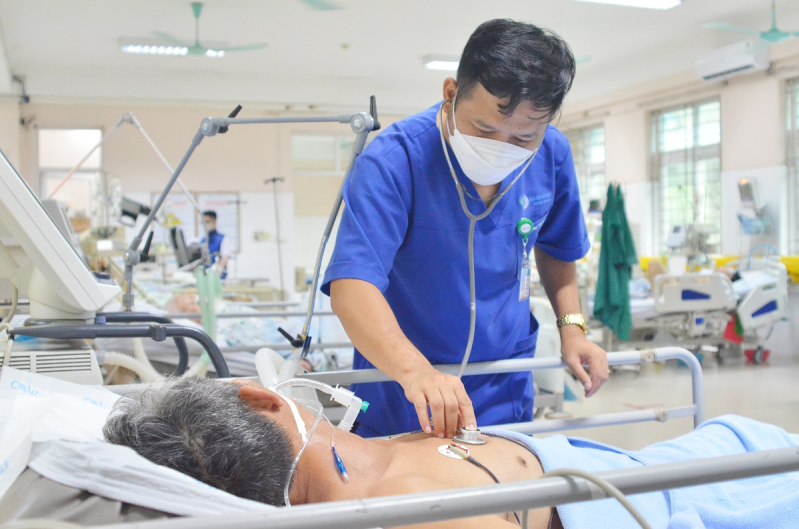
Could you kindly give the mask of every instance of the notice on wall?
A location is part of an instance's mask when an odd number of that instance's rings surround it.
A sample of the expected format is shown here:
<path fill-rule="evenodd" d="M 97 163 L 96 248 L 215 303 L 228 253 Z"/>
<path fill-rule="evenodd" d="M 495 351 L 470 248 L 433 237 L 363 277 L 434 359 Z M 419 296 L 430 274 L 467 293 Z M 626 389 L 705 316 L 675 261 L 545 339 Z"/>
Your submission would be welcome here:
<path fill-rule="evenodd" d="M 176 225 L 183 231 L 184 237 L 187 242 L 197 239 L 198 235 L 197 226 L 197 217 L 193 205 L 185 194 L 181 193 L 172 193 L 167 196 L 159 211 L 157 216 L 161 223 L 161 226 L 153 226 L 155 233 L 153 241 L 156 243 L 169 243 L 168 233 L 170 228 Z M 151 197 L 151 205 L 153 205 L 160 195 L 159 193 L 153 193 Z"/>
<path fill-rule="evenodd" d="M 197 193 L 197 202 L 199 206 L 203 211 L 212 210 L 216 212 L 217 216 L 217 231 L 225 235 L 228 239 L 232 253 L 239 253 L 239 213 L 240 199 L 238 193 Z"/>

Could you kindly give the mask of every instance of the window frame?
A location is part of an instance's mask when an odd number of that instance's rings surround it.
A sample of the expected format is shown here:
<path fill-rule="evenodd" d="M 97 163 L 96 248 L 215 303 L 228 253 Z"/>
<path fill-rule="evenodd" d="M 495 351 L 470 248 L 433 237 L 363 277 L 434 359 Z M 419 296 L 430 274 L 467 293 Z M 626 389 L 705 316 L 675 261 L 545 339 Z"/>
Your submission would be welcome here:
<path fill-rule="evenodd" d="M 722 151 L 723 147 L 722 130 L 721 97 L 716 95 L 654 110 L 650 114 L 650 180 L 652 187 L 652 211 L 653 215 L 652 238 L 655 248 L 663 250 L 665 244 L 668 227 L 663 226 L 664 216 L 662 180 L 663 176 L 663 168 L 668 165 L 683 162 L 691 165 L 692 186 L 695 190 L 697 183 L 697 161 L 718 159 L 718 203 L 721 204 L 721 197 Z M 692 110 L 692 145 L 682 149 L 660 152 L 661 139 L 661 117 L 667 114 L 678 110 Z M 699 108 L 710 103 L 718 103 L 719 107 L 718 125 L 719 129 L 719 142 L 709 145 L 699 145 L 698 138 L 701 124 L 699 118 Z M 716 232 L 719 248 L 721 239 L 721 217 Z M 689 220 L 692 224 L 697 215 L 694 210 L 694 219 Z"/>
<path fill-rule="evenodd" d="M 37 127 L 36 132 L 36 147 L 35 151 L 36 169 L 36 182 L 40 199 L 47 199 L 46 182 L 48 178 L 48 173 L 63 172 L 66 174 L 74 167 L 51 167 L 47 166 L 43 167 L 40 164 L 40 132 L 46 130 L 60 130 L 64 131 L 79 130 L 91 130 L 100 132 L 100 141 L 102 141 L 105 135 L 103 127 L 51 127 Z M 97 168 L 91 168 L 85 169 L 82 167 L 75 172 L 75 175 L 80 175 L 84 178 L 91 178 L 95 175 L 101 175 L 104 171 L 104 163 L 103 144 L 96 147 L 99 158 L 99 164 Z"/>
<path fill-rule="evenodd" d="M 574 163 L 575 174 L 577 179 L 583 213 L 587 212 L 592 198 L 586 194 L 592 190 L 591 180 L 601 173 L 603 182 L 602 187 L 604 191 L 599 194 L 600 207 L 604 208 L 608 181 L 607 176 L 607 143 L 605 123 L 600 122 L 589 125 L 563 131 L 569 143 Z M 586 159 L 590 160 L 591 146 L 590 139 L 592 132 L 602 129 L 602 137 L 603 161 L 599 163 L 586 163 Z"/>
<path fill-rule="evenodd" d="M 785 80 L 786 96 L 785 100 L 786 106 L 786 154 L 788 197 L 787 219 L 788 223 L 788 253 L 793 254 L 799 253 L 799 213 L 796 206 L 791 208 L 790 204 L 799 204 L 799 76 Z"/>
<path fill-rule="evenodd" d="M 304 131 L 301 133 L 292 133 L 290 140 L 290 150 L 289 161 L 292 175 L 299 176 L 318 176 L 341 177 L 345 177 L 350 158 L 342 157 L 342 141 L 349 141 L 354 144 L 355 137 L 350 134 L 341 134 L 318 132 Z M 295 137 L 304 137 L 321 137 L 334 139 L 334 149 L 333 170 L 301 170 L 295 169 L 294 164 L 293 142 Z"/>

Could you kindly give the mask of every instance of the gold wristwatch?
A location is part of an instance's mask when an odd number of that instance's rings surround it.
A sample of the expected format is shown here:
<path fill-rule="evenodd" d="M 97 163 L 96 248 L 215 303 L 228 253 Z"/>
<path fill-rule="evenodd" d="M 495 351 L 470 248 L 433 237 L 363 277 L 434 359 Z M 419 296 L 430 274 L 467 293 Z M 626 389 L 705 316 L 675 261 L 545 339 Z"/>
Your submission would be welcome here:
<path fill-rule="evenodd" d="M 578 313 L 579 314 L 568 314 L 561 317 L 557 319 L 557 326 L 559 329 L 565 326 L 570 325 L 576 325 L 580 327 L 586 335 L 588 332 L 588 328 L 585 319 L 583 315 Z"/>

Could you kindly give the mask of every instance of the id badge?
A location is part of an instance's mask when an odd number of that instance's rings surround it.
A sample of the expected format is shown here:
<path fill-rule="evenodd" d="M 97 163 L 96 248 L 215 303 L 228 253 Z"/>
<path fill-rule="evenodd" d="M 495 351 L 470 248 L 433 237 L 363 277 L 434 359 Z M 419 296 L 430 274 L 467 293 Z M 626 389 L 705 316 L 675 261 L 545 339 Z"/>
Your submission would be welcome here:
<path fill-rule="evenodd" d="M 520 277 L 519 294 L 519 302 L 529 299 L 530 295 L 531 264 L 531 261 L 528 259 L 524 259 L 522 265 Z"/>

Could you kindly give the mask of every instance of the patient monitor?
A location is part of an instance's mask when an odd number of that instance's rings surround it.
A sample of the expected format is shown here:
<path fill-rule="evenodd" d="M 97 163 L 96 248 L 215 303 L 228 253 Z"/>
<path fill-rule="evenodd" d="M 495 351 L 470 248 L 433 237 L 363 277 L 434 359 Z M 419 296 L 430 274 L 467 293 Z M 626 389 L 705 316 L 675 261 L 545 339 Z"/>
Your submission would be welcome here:
<path fill-rule="evenodd" d="M 93 322 L 96 312 L 121 291 L 110 279 L 94 275 L 78 253 L 77 248 L 64 234 L 0 150 L 0 279 L 9 280 L 18 289 L 20 296 L 29 298 L 31 320 L 40 322 L 71 321 L 78 323 Z M 102 376 L 94 353 L 83 340 L 36 340 L 19 340 L 11 350 L 8 366 L 82 384 L 102 384 Z M 68 221 L 57 204 L 50 204 L 51 210 L 66 232 L 70 233 Z"/>
<path fill-rule="evenodd" d="M 108 279 L 94 275 L 70 243 L 63 235 L 26 183 L 13 167 L 4 154 L 0 151 L 0 277 L 6 278 L 30 299 L 31 319 L 41 321 L 92 320 L 98 310 L 120 292 L 120 288 Z"/>

